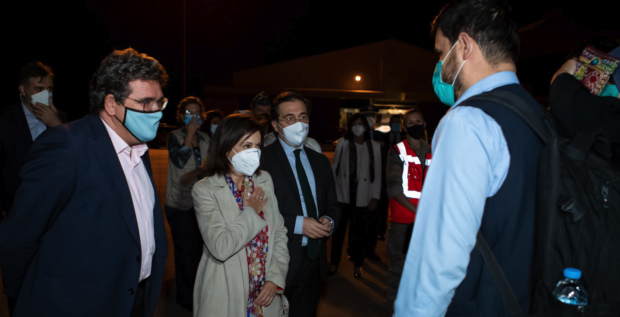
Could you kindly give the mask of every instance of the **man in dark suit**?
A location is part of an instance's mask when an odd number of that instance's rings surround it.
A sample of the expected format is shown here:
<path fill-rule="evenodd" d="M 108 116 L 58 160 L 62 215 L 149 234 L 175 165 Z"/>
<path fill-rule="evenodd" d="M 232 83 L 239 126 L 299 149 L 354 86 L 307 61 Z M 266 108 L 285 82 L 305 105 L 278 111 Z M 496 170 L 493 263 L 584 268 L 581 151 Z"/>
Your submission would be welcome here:
<path fill-rule="evenodd" d="M 24 163 L 26 156 L 32 145 L 39 135 L 48 128 L 57 126 L 67 122 L 66 115 L 55 108 L 52 98 L 54 75 L 50 67 L 40 62 L 32 62 L 25 65 L 19 72 L 19 88 L 21 103 L 0 110 L 0 221 L 3 216 L 9 210 L 19 183 L 19 173 Z"/>
<path fill-rule="evenodd" d="M 162 211 L 153 180 L 146 142 L 154 138 L 166 103 L 161 90 L 169 77 L 157 60 L 130 49 L 114 52 L 104 59 L 93 77 L 90 88 L 91 115 L 68 124 L 47 129 L 32 146 L 21 172 L 21 182 L 8 217 L 0 226 L 0 263 L 3 275 L 4 291 L 7 296 L 17 300 L 13 316 L 153 316 L 161 288 L 168 250 Z"/>
<path fill-rule="evenodd" d="M 340 217 L 340 211 L 336 197 L 335 182 L 329 160 L 325 156 L 303 146 L 303 142 L 307 136 L 309 119 L 308 103 L 298 91 L 285 91 L 274 100 L 272 107 L 272 126 L 278 136 L 278 140 L 264 149 L 262 157 L 265 170 L 269 172 L 273 180 L 279 209 L 284 218 L 288 233 L 288 248 L 290 256 L 289 270 L 286 281 L 285 294 L 290 304 L 290 316 L 316 316 L 321 289 L 321 282 L 327 282 L 327 254 L 324 239 L 331 235 Z"/>

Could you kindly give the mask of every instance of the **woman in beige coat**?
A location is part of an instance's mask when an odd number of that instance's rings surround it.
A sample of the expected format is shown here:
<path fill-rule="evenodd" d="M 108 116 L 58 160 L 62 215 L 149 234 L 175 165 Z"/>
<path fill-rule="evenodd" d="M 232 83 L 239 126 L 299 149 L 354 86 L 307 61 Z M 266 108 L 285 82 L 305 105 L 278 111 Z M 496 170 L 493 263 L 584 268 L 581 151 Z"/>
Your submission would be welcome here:
<path fill-rule="evenodd" d="M 284 221 L 279 211 L 270 174 L 259 170 L 262 144 L 261 125 L 247 115 L 237 114 L 223 119 L 215 134 L 207 158 L 207 177 L 195 184 L 192 193 L 197 220 L 205 243 L 196 278 L 194 293 L 194 316 L 231 316 L 274 317 L 287 315 L 287 301 L 283 294 L 289 259 Z"/>

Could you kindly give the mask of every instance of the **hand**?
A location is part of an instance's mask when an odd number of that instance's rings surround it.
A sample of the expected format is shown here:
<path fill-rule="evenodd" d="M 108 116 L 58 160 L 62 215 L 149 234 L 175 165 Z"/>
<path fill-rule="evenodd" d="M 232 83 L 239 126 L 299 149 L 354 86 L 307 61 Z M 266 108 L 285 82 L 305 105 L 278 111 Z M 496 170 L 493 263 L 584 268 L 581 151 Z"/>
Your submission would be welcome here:
<path fill-rule="evenodd" d="M 262 187 L 255 187 L 253 193 L 252 192 L 249 199 L 248 196 L 249 191 L 244 192 L 243 195 L 244 206 L 248 206 L 254 209 L 257 214 L 260 214 L 266 204 L 268 199 L 265 195 L 264 191 Z"/>
<path fill-rule="evenodd" d="M 325 225 L 312 218 L 308 217 L 304 217 L 303 220 L 302 233 L 303 235 L 313 239 L 318 239 L 323 238 L 329 236 L 329 232 Z M 326 217 L 325 220 L 330 221 Z M 323 218 L 325 217 L 320 217 Z"/>
<path fill-rule="evenodd" d="M 182 176 L 180 182 L 183 186 L 186 186 L 190 184 L 198 175 L 200 171 L 201 170 L 196 170 L 189 172 Z"/>
<path fill-rule="evenodd" d="M 375 211 L 377 207 L 378 203 L 378 200 L 374 198 L 372 198 L 369 203 L 368 206 L 368 210 L 371 211 Z"/>
<path fill-rule="evenodd" d="M 323 216 L 318 219 L 318 220 L 326 229 L 329 232 L 327 233 L 331 232 L 332 226 L 332 222 L 327 217 Z"/>
<path fill-rule="evenodd" d="M 266 307 L 266 306 L 270 306 L 274 299 L 277 291 L 277 285 L 270 281 L 267 281 L 260 292 L 258 296 L 254 299 L 254 304 Z"/>
<path fill-rule="evenodd" d="M 49 127 L 53 127 L 62 124 L 61 120 L 60 120 L 56 109 L 50 101 L 50 107 L 38 102 L 33 105 L 33 114 L 41 121 Z"/>
<path fill-rule="evenodd" d="M 190 121 L 187 127 L 187 135 L 189 136 L 193 136 L 196 132 L 198 128 L 198 119 L 195 117 L 193 117 Z"/>
<path fill-rule="evenodd" d="M 552 84 L 553 82 L 557 76 L 563 73 L 567 73 L 573 75 L 573 77 L 576 72 L 577 64 L 577 58 L 572 58 L 567 61 L 554 75 L 551 81 Z"/>

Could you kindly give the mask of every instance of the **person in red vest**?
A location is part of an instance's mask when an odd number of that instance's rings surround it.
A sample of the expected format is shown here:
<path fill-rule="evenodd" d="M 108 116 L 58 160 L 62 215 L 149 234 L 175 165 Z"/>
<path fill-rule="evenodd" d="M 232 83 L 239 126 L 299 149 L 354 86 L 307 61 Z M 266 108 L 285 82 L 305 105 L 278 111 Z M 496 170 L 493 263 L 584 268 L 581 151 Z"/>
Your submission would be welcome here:
<path fill-rule="evenodd" d="M 422 113 L 419 109 L 414 108 L 409 110 L 404 114 L 401 126 L 407 133 L 406 139 L 394 145 L 388 153 L 386 171 L 387 194 L 390 199 L 389 203 L 390 215 L 390 227 L 386 246 L 389 259 L 389 270 L 387 275 L 386 304 L 386 316 L 393 316 L 393 304 L 396 297 L 399 284 L 411 235 L 424 180 L 432 159 L 431 150 L 426 140 L 426 122 Z"/>

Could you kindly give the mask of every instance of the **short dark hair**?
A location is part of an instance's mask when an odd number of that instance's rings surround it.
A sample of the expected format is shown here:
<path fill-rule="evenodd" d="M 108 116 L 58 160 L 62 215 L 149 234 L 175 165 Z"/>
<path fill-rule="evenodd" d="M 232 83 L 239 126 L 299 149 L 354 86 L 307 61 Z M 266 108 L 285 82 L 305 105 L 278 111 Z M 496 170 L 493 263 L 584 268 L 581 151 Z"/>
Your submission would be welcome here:
<path fill-rule="evenodd" d="M 90 99 L 90 107 L 93 112 L 104 107 L 104 102 L 105 98 L 108 94 L 112 94 L 118 103 L 123 103 L 126 98 L 131 94 L 129 83 L 135 80 L 153 80 L 158 82 L 163 89 L 168 81 L 168 74 L 160 63 L 153 58 L 145 54 L 141 54 L 131 48 L 123 50 L 115 50 L 103 60 L 94 74 L 91 80 L 89 93 Z"/>
<path fill-rule="evenodd" d="M 205 133 L 207 133 L 213 139 L 213 135 L 210 128 L 211 126 L 211 122 L 212 122 L 214 118 L 218 118 L 223 119 L 224 115 L 220 110 L 216 109 L 217 110 L 212 110 L 207 112 L 205 115 L 206 115 L 205 124 L 206 129 Z"/>
<path fill-rule="evenodd" d="M 285 102 L 289 102 L 297 100 L 302 102 L 306 106 L 306 110 L 309 115 L 312 109 L 310 102 L 301 94 L 301 92 L 295 89 L 287 89 L 278 95 L 273 101 L 271 111 L 271 120 L 278 120 L 280 113 L 279 105 Z"/>
<path fill-rule="evenodd" d="M 192 104 L 199 104 L 202 120 L 204 121 L 205 118 L 204 111 L 205 110 L 204 105 L 200 98 L 192 96 L 190 96 L 185 98 L 181 101 L 177 107 L 177 120 L 178 122 L 183 124 L 185 121 L 185 109 L 187 105 Z"/>
<path fill-rule="evenodd" d="M 405 119 L 409 114 L 418 113 L 421 115 L 423 121 L 425 121 L 425 119 L 424 115 L 420 109 L 416 108 L 413 108 L 408 110 L 403 114 L 402 119 L 402 120 L 406 120 Z"/>
<path fill-rule="evenodd" d="M 233 114 L 223 119 L 211 141 L 207 156 L 206 173 L 207 177 L 218 175 L 223 176 L 230 172 L 231 165 L 227 155 L 240 140 L 245 137 L 257 132 L 261 133 L 261 144 L 260 149 L 263 150 L 263 133 L 262 128 L 259 122 L 251 116 L 244 114 Z M 256 170 L 256 174 L 260 174 L 260 167 Z M 261 157 L 261 167 L 262 165 L 262 155 Z"/>
<path fill-rule="evenodd" d="M 41 62 L 37 61 L 33 61 L 26 64 L 21 68 L 18 74 L 18 79 L 19 85 L 23 85 L 24 87 L 28 87 L 30 78 L 41 78 L 39 82 L 43 82 L 48 76 L 53 79 L 54 75 L 50 66 L 46 65 Z"/>
<path fill-rule="evenodd" d="M 255 105 L 266 106 L 270 106 L 272 101 L 271 100 L 271 99 L 265 91 L 263 91 L 256 95 L 250 106 L 252 110 L 253 109 Z"/>
<path fill-rule="evenodd" d="M 354 137 L 354 135 L 352 131 L 353 122 L 361 118 L 362 124 L 365 128 L 364 137 L 365 140 L 369 140 L 371 139 L 370 134 L 370 129 L 371 129 L 369 125 L 365 115 L 361 113 L 355 113 L 349 118 L 348 123 L 347 132 L 345 133 L 344 138 L 348 140 L 352 140 Z"/>
<path fill-rule="evenodd" d="M 519 52 L 520 41 L 517 30 L 517 26 L 510 15 L 512 11 L 506 0 L 499 1 L 491 0 L 454 0 L 445 5 L 432 23 L 432 36 L 434 37 L 439 29 L 448 39 L 452 45 L 456 42 L 460 33 L 465 32 L 474 39 L 480 48 L 483 56 L 489 64 L 494 65 L 504 62 L 511 62 L 516 64 Z"/>
<path fill-rule="evenodd" d="M 389 121 L 391 122 L 393 119 L 397 118 L 399 121 L 400 123 L 401 119 L 401 116 L 397 114 L 391 116 Z"/>

